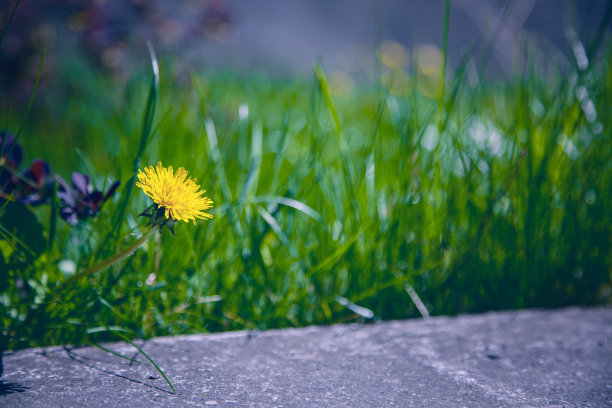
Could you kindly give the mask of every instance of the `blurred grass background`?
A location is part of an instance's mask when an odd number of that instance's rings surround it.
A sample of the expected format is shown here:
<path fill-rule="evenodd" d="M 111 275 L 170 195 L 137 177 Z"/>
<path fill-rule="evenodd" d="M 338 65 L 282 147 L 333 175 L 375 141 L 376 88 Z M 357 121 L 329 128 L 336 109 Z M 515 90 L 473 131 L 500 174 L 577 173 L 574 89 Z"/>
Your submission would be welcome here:
<path fill-rule="evenodd" d="M 0 315 L 4 348 L 114 340 L 107 327 L 141 337 L 209 331 L 274 328 L 361 320 L 394 319 L 421 316 L 409 292 L 418 294 L 431 314 L 452 314 L 492 310 L 609 303 L 612 299 L 612 172 L 611 149 L 612 47 L 602 38 L 585 66 L 578 52 L 571 69 L 534 64 L 533 50 L 525 45 L 525 62 L 510 80 L 466 80 L 469 53 L 454 69 L 445 68 L 445 46 L 434 63 L 416 56 L 409 70 L 394 63 L 394 45 L 380 53 L 380 76 L 373 87 L 337 73 L 328 76 L 319 65 L 308 79 L 275 79 L 264 76 L 193 72 L 188 78 L 176 74 L 172 59 L 161 59 L 159 86 L 152 85 L 150 71 L 134 68 L 127 78 L 117 79 L 77 58 L 64 60 L 51 103 L 44 96 L 33 106 L 20 139 L 27 160 L 42 157 L 66 180 L 74 170 L 90 175 L 99 190 L 118 179 L 123 184 L 97 217 L 70 227 L 48 206 L 33 208 L 10 202 L 2 210 L 3 235 L 0 241 Z M 158 163 L 185 167 L 214 201 L 213 221 L 177 225 L 175 238 L 166 231 L 119 265 L 105 270 L 65 292 L 60 300 L 50 301 L 46 293 L 72 273 L 107 258 L 133 241 L 144 221 L 136 216 L 151 203 L 138 188 L 128 194 L 136 157 L 141 167 Z M 143 119 L 150 90 L 156 103 L 150 141 L 139 158 Z M 19 106 L 0 112 L 0 122 L 16 133 L 23 110 Z M 575 51 L 585 47 L 574 37 Z"/>

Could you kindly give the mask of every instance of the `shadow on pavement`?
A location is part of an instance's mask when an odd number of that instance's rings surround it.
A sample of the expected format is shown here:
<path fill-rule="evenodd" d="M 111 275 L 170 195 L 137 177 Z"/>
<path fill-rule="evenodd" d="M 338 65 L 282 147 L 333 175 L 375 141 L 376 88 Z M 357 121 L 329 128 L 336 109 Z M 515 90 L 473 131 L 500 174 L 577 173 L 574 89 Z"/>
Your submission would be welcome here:
<path fill-rule="evenodd" d="M 156 389 L 163 392 L 173 395 L 173 393 L 167 390 L 161 388 L 126 376 L 109 370 L 97 367 L 90 363 L 85 360 L 86 358 L 75 353 L 72 349 L 68 347 L 64 347 L 64 350 L 69 358 L 74 361 L 86 366 L 94 369 L 98 371 L 124 379 L 132 382 L 152 388 Z"/>
<path fill-rule="evenodd" d="M 22 393 L 29 389 L 29 387 L 26 387 L 16 383 L 7 382 L 3 380 L 0 380 L 0 397 L 11 394 L 16 393 Z"/>

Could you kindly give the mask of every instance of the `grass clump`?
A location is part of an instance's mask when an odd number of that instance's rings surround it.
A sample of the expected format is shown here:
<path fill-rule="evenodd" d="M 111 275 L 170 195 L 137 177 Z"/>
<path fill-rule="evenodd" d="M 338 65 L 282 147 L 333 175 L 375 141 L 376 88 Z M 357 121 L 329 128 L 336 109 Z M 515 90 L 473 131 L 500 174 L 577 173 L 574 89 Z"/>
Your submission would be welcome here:
<path fill-rule="evenodd" d="M 493 310 L 610 302 L 612 259 L 612 173 L 611 130 L 612 58 L 603 58 L 569 72 L 522 69 L 511 82 L 469 84 L 465 79 L 465 63 L 439 87 L 440 93 L 423 91 L 423 74 L 394 71 L 375 89 L 354 84 L 339 91 L 318 66 L 311 80 L 287 80 L 214 74 L 196 74 L 181 83 L 163 63 L 159 83 L 156 75 L 137 73 L 119 87 L 110 78 L 72 65 L 60 97 L 63 103 L 48 108 L 34 107 L 19 140 L 27 158 L 43 157 L 57 174 L 67 178 L 75 169 L 89 176 L 93 187 L 104 193 L 115 179 L 123 183 L 94 216 L 71 225 L 60 218 L 61 201 L 38 207 L 7 201 L 0 212 L 0 317 L 5 348 L 113 340 L 113 332 L 142 337 L 210 331 L 275 328 L 347 321 L 356 317 L 394 319 L 420 315 L 406 289 L 413 288 L 433 315 Z M 159 162 L 189 169 L 215 203 L 214 220 L 189 226 L 177 224 L 175 237 L 164 231 L 123 262 L 75 283 L 52 303 L 47 295 L 61 282 L 125 248 L 140 233 L 136 216 L 151 203 L 145 196 L 132 191 L 138 169 Z M 407 78 L 399 88 L 393 78 Z"/>

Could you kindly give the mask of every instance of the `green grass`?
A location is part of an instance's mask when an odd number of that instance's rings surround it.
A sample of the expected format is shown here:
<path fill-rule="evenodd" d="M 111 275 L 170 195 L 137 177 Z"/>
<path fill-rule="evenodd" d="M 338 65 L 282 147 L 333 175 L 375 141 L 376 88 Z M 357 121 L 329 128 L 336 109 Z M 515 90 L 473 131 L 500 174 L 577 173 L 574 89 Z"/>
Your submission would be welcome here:
<path fill-rule="evenodd" d="M 73 227 L 57 217 L 56 205 L 31 208 L 11 203 L 3 208 L 0 248 L 0 293 L 3 348 L 116 340 L 113 331 L 132 338 L 210 331 L 275 328 L 351 321 L 359 316 L 340 297 L 373 311 L 375 318 L 394 319 L 420 316 L 404 286 L 411 284 L 433 315 L 610 302 L 612 279 L 612 108 L 612 62 L 610 49 L 583 72 L 575 68 L 569 73 L 528 64 L 510 81 L 468 84 L 463 63 L 433 92 L 427 92 L 428 79 L 415 70 L 400 90 L 391 79 L 383 80 L 374 88 L 363 84 L 341 93 L 318 66 L 311 79 L 280 80 L 225 74 L 194 74 L 189 78 L 176 76 L 169 62 L 161 61 L 159 89 L 149 72 L 134 72 L 127 81 L 120 81 L 67 61 L 60 87 L 51 95 L 39 94 L 20 138 L 27 160 L 42 157 L 66 180 L 73 170 L 91 174 L 98 188 L 120 179 L 121 187 L 97 217 Z M 215 202 L 213 221 L 177 225 L 175 238 L 167 230 L 126 260 L 70 287 L 57 298 L 48 293 L 67 277 L 59 268 L 60 260 L 74 261 L 80 271 L 130 245 L 146 220 L 136 216 L 151 203 L 133 183 L 136 168 L 158 163 L 186 168 Z M 1 123 L 17 124 L 16 114 L 5 109 L 0 115 Z M 151 272 L 157 276 L 152 286 L 144 283 Z M 598 115 L 593 120 L 588 100 Z"/>

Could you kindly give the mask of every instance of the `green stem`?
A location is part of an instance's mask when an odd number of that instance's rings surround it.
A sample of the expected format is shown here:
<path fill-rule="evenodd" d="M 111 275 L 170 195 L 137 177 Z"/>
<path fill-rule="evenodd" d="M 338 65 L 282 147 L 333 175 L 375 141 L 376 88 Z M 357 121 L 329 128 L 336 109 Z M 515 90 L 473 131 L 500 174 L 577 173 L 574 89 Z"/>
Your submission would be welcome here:
<path fill-rule="evenodd" d="M 122 260 L 130 255 L 140 247 L 154 234 L 157 229 L 155 225 L 152 227 L 137 240 L 127 247 L 127 248 L 111 257 L 104 260 L 87 269 L 82 270 L 59 284 L 54 291 L 58 292 L 67 286 L 72 284 L 83 278 L 87 277 L 108 267 Z"/>
<path fill-rule="evenodd" d="M 18 6 L 21 0 L 17 0 L 10 15 L 6 25 L 0 37 L 0 44 L 2 43 L 7 32 L 10 26 Z"/>

